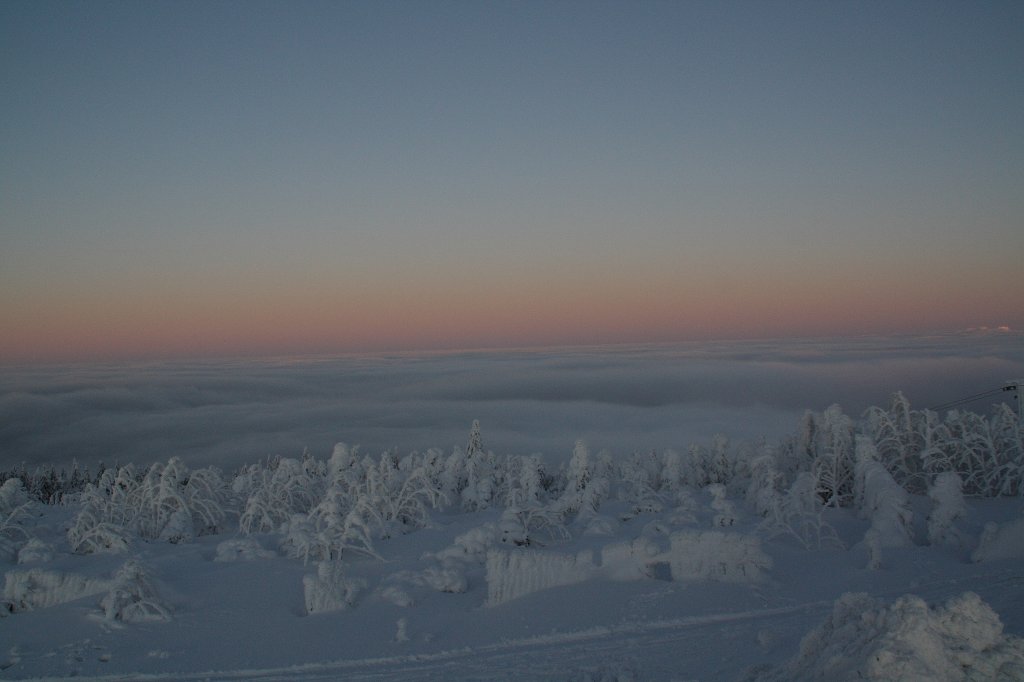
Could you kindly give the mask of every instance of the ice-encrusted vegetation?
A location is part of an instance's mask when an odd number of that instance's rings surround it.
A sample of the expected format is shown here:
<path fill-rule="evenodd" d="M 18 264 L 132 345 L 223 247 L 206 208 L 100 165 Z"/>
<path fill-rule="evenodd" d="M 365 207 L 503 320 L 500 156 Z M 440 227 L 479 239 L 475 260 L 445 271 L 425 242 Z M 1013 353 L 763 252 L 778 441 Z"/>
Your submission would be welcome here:
<path fill-rule="evenodd" d="M 538 593 L 602 583 L 697 584 L 759 593 L 783 578 L 776 570 L 779 554 L 813 552 L 817 557 L 840 556 L 861 569 L 892 570 L 903 553 L 918 547 L 985 564 L 1024 555 L 1024 521 L 1004 518 L 983 528 L 970 518 L 973 502 L 985 497 L 1017 497 L 1024 493 L 1020 424 L 1013 413 L 999 408 L 991 419 L 957 411 L 941 419 L 933 413 L 913 410 L 898 393 L 887 409 L 873 408 L 856 420 L 836 406 L 804 416 L 793 435 L 778 442 L 732 442 L 724 435 L 683 450 L 645 451 L 619 456 L 577 441 L 562 461 L 535 455 L 498 455 L 486 449 L 482 425 L 471 424 L 467 446 L 444 451 L 366 453 L 340 442 L 325 460 L 310 454 L 262 460 L 227 475 L 213 467 L 191 468 L 177 457 L 145 467 L 115 466 L 62 488 L 60 478 L 49 477 L 45 501 L 18 477 L 8 477 L 0 488 L 0 559 L 7 562 L 3 612 L 22 619 L 23 613 L 73 602 L 87 605 L 99 620 L 121 628 L 136 622 L 173 622 L 179 608 L 190 609 L 187 594 L 164 599 L 160 568 L 143 558 L 157 547 L 203 547 L 206 558 L 216 566 L 292 562 L 302 574 L 294 583 L 298 612 L 307 615 L 380 608 L 415 609 L 423 600 L 446 599 L 495 610 Z M 829 628 L 816 630 L 785 670 L 812 677 L 829 666 L 814 656 L 842 648 L 845 670 L 871 675 L 878 650 L 899 663 L 904 654 L 887 629 L 897 614 L 917 613 L 934 646 L 951 646 L 959 633 L 936 634 L 930 618 L 949 624 L 968 611 L 984 621 L 989 608 L 968 598 L 935 611 L 909 597 L 892 605 L 856 602 L 875 618 L 867 633 L 845 621 L 852 598 L 842 598 Z M 994 642 L 971 651 L 970 669 L 1016 670 L 1016 639 L 990 639 Z M 429 537 L 450 525 L 463 529 L 396 570 L 391 546 L 410 536 Z M 415 619 L 402 617 L 389 636 L 394 643 L 415 642 Z M 48 532 L 38 519 L 51 509 L 64 513 L 61 533 Z M 992 646 L 1001 647 L 998 661 L 987 656 Z M 49 567 L 74 560 L 75 570 Z"/>

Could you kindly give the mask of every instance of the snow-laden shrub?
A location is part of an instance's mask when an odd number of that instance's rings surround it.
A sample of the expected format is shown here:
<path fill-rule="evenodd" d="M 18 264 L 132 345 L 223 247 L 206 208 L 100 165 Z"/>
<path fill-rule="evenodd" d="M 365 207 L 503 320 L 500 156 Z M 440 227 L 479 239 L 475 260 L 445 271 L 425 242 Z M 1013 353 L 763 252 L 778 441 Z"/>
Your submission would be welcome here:
<path fill-rule="evenodd" d="M 761 580 L 764 572 L 770 569 L 773 565 L 770 557 L 762 551 L 759 539 L 755 536 L 732 532 L 685 530 L 672 533 L 669 554 L 669 562 L 673 580 L 711 580 L 721 582 L 755 582 Z"/>
<path fill-rule="evenodd" d="M 127 622 L 163 621 L 172 619 L 170 611 L 161 599 L 147 571 L 136 560 L 128 560 L 118 571 L 110 585 L 109 590 L 100 603 L 104 616 L 108 620 Z"/>
<path fill-rule="evenodd" d="M 191 470 L 178 458 L 172 456 L 166 464 L 156 462 L 140 477 L 131 466 L 123 467 L 116 472 L 106 471 L 96 484 L 87 485 L 81 495 L 81 509 L 68 531 L 68 540 L 75 552 L 120 551 L 127 543 L 127 533 L 136 533 L 145 539 L 158 539 L 174 543 L 187 541 L 195 536 L 217 532 L 227 514 L 228 489 L 215 468 Z"/>
<path fill-rule="evenodd" d="M 934 545 L 943 545 L 962 546 L 965 539 L 962 532 L 955 526 L 956 522 L 965 516 L 966 508 L 962 491 L 962 482 L 958 474 L 952 471 L 937 475 L 927 494 L 934 504 L 928 518 L 928 542 Z"/>
<path fill-rule="evenodd" d="M 429 553 L 425 556 L 442 561 L 453 560 L 474 563 L 484 563 L 491 548 L 499 543 L 501 534 L 496 525 L 491 523 L 487 523 L 471 529 L 455 538 L 452 545 L 435 553 Z"/>
<path fill-rule="evenodd" d="M 907 492 L 895 481 L 885 466 L 875 459 L 875 448 L 867 438 L 858 441 L 857 480 L 858 499 L 861 517 L 871 520 L 871 530 L 877 535 L 877 541 L 881 547 L 899 547 L 911 544 L 912 522 L 912 514 L 909 505 Z"/>
<path fill-rule="evenodd" d="M 366 588 L 367 584 L 364 579 L 346 576 L 341 563 L 332 561 L 318 562 L 316 575 L 306 575 L 303 579 L 305 609 L 308 614 L 342 610 L 354 605 L 358 597 Z"/>
<path fill-rule="evenodd" d="M 0 517 L 7 515 L 19 508 L 29 503 L 31 499 L 22 482 L 19 478 L 9 478 L 0 485 Z"/>
<path fill-rule="evenodd" d="M 19 478 L 12 478 L 5 481 L 0 488 L 0 558 L 12 558 L 17 556 L 19 545 L 29 539 L 29 535 L 22 524 L 29 516 L 28 511 L 32 503 Z"/>
<path fill-rule="evenodd" d="M 80 554 L 105 553 L 118 553 L 126 551 L 130 542 L 127 530 L 120 526 L 107 522 L 101 521 L 99 516 L 95 510 L 88 506 L 84 506 L 72 523 L 67 532 L 67 538 L 73 552 Z"/>
<path fill-rule="evenodd" d="M 52 559 L 54 551 L 53 546 L 37 538 L 31 538 L 18 550 L 17 563 L 19 564 L 48 562 Z"/>
<path fill-rule="evenodd" d="M 449 560 L 427 568 L 420 575 L 420 583 L 440 592 L 451 593 L 463 593 L 467 591 L 469 584 L 464 567 L 457 562 Z"/>
<path fill-rule="evenodd" d="M 9 610 L 15 612 L 48 607 L 104 592 L 110 585 L 110 581 L 101 579 L 89 578 L 80 574 L 37 568 L 26 570 L 11 570 L 6 573 L 3 600 L 8 606 Z"/>
<path fill-rule="evenodd" d="M 578 555 L 552 553 L 529 550 L 506 551 L 492 550 L 487 553 L 486 576 L 488 592 L 486 606 L 495 606 L 544 589 L 584 582 L 596 572 L 591 553 L 583 552 Z"/>
<path fill-rule="evenodd" d="M 293 514 L 307 512 L 318 502 L 323 483 L 314 479 L 302 462 L 296 459 L 285 458 L 279 460 L 276 467 L 270 468 L 255 465 L 246 471 L 249 482 L 250 491 L 239 520 L 240 529 L 246 533 L 270 532 L 278 529 L 281 524 L 291 518 Z"/>
<path fill-rule="evenodd" d="M 835 530 L 824 517 L 826 510 L 818 493 L 817 482 L 810 472 L 804 471 L 798 475 L 785 495 L 779 497 L 775 505 L 766 509 L 766 516 L 760 525 L 760 530 L 770 538 L 786 535 L 793 537 L 806 549 L 818 549 L 828 546 L 842 548 L 843 544 Z"/>
<path fill-rule="evenodd" d="M 993 522 L 986 524 L 978 545 L 971 557 L 973 562 L 985 562 L 1006 559 L 1024 558 L 1024 517 L 1004 524 L 997 524 Z"/>
<path fill-rule="evenodd" d="M 536 506 L 523 508 L 513 506 L 506 509 L 503 513 L 498 525 L 503 543 L 518 546 L 528 546 L 536 544 L 542 546 L 568 541 L 571 537 L 564 524 L 564 518 L 561 512 L 545 507 Z"/>
<path fill-rule="evenodd" d="M 948 600 L 944 605 L 931 608 L 919 597 L 907 594 L 888 606 L 865 594 L 845 594 L 836 601 L 831 616 L 820 626 L 804 637 L 798 654 L 782 669 L 763 676 L 759 679 L 842 681 L 851 680 L 893 680 L 931 682 L 957 682 L 967 680 L 1024 680 L 1024 639 L 1005 635 L 998 615 L 974 593 L 968 592 Z"/>
<path fill-rule="evenodd" d="M 654 454 L 644 455 L 635 452 L 632 457 L 626 460 L 620 467 L 618 499 L 629 502 L 631 506 L 630 515 L 660 513 L 664 507 L 663 497 L 659 491 L 661 483 L 661 462 Z"/>
<path fill-rule="evenodd" d="M 219 562 L 249 561 L 274 557 L 275 553 L 265 549 L 252 537 L 241 537 L 223 541 L 217 545 L 214 561 Z"/>

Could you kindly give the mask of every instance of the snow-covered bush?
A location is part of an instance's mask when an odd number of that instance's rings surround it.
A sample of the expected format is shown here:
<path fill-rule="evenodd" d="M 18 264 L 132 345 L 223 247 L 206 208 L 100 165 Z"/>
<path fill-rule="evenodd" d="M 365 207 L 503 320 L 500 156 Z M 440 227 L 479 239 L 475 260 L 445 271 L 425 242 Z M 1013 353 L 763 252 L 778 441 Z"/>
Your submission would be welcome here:
<path fill-rule="evenodd" d="M 621 465 L 619 474 L 620 482 L 618 498 L 631 503 L 631 515 L 657 513 L 664 508 L 663 498 L 659 491 L 662 464 L 655 454 L 641 455 L 635 452 L 632 457 L 628 459 Z"/>
<path fill-rule="evenodd" d="M 571 536 L 564 524 L 564 518 L 561 512 L 545 507 L 531 507 L 521 508 L 513 506 L 505 509 L 499 522 L 501 542 L 512 545 L 521 546 L 558 544 L 569 540 Z"/>
<path fill-rule="evenodd" d="M 930 544 L 959 546 L 963 545 L 965 539 L 962 532 L 955 526 L 956 521 L 964 517 L 966 509 L 962 492 L 962 482 L 958 474 L 954 472 L 948 472 L 937 475 L 927 494 L 933 503 L 933 507 L 928 517 L 928 540 Z"/>
<path fill-rule="evenodd" d="M 907 492 L 896 482 L 886 468 L 875 457 L 875 446 L 867 439 L 863 438 L 858 441 L 857 462 L 857 490 L 861 516 L 870 520 L 872 529 L 877 535 L 877 540 L 881 547 L 897 547 L 911 544 L 912 518 Z"/>
<path fill-rule="evenodd" d="M 530 550 L 520 550 L 506 551 L 492 550 L 487 553 L 486 574 L 488 593 L 486 606 L 495 606 L 544 589 L 583 582 L 592 576 L 595 570 L 592 556 L 588 551 L 578 555 L 553 553 Z"/>
<path fill-rule="evenodd" d="M 22 524 L 28 516 L 28 511 L 32 503 L 19 478 L 12 478 L 5 481 L 0 488 L 0 557 L 13 557 L 17 555 L 19 544 L 29 539 L 29 535 Z"/>
<path fill-rule="evenodd" d="M 358 597 L 366 588 L 367 584 L 365 580 L 347 576 L 339 562 L 329 561 L 318 562 L 316 575 L 306 575 L 303 579 L 305 610 L 309 614 L 341 610 L 354 605 Z"/>
<path fill-rule="evenodd" d="M 276 466 L 270 468 L 256 464 L 244 472 L 249 482 L 249 494 L 239 520 L 240 529 L 246 533 L 272 532 L 296 513 L 306 513 L 316 504 L 322 491 L 322 482 L 315 480 L 300 460 L 285 458 L 277 461 Z"/>
<path fill-rule="evenodd" d="M 37 538 L 30 538 L 19 550 L 17 556 L 17 561 L 19 564 L 48 562 L 52 559 L 54 550 L 53 546 Z"/>
<path fill-rule="evenodd" d="M 119 570 L 110 585 L 109 591 L 99 603 L 106 619 L 125 622 L 162 621 L 171 619 L 171 612 L 161 599 L 147 571 L 136 560 L 129 560 Z"/>
<path fill-rule="evenodd" d="M 440 561 L 452 560 L 476 563 L 484 563 L 490 549 L 498 544 L 500 536 L 500 530 L 492 523 L 486 523 L 457 536 L 452 545 L 438 552 L 427 554 L 428 558 L 434 558 Z"/>
<path fill-rule="evenodd" d="M 130 543 L 128 532 L 123 527 L 99 520 L 95 512 L 89 507 L 84 507 L 74 519 L 67 533 L 67 538 L 73 552 L 80 554 L 105 553 L 117 553 L 126 551 Z"/>
<path fill-rule="evenodd" d="M 18 478 L 9 478 L 0 485 L 0 516 L 8 515 L 17 509 L 26 505 L 30 502 L 30 497 L 24 486 L 22 481 Z"/>
<path fill-rule="evenodd" d="M 810 472 L 804 471 L 798 475 L 785 495 L 779 497 L 775 505 L 767 508 L 765 517 L 760 526 L 760 530 L 770 538 L 785 535 L 793 537 L 806 549 L 819 549 L 826 546 L 843 547 L 836 531 L 825 519 L 825 508 L 819 495 L 816 479 Z"/>
<path fill-rule="evenodd" d="M 75 552 L 84 553 L 122 549 L 126 544 L 127 533 L 133 532 L 146 539 L 159 539 L 174 543 L 190 540 L 194 536 L 217 532 L 227 514 L 226 503 L 229 491 L 216 469 L 209 468 L 192 471 L 177 457 L 173 457 L 165 464 L 155 463 L 140 477 L 131 466 L 123 467 L 115 473 L 104 473 L 96 484 L 86 486 L 81 495 L 81 509 L 68 531 L 68 540 Z"/>
<path fill-rule="evenodd" d="M 998 615 L 974 593 L 968 592 L 948 600 L 944 605 L 931 608 L 918 596 L 906 595 L 888 606 L 865 594 L 845 594 L 836 601 L 831 616 L 820 626 L 804 637 L 798 654 L 783 668 L 761 676 L 760 680 L 896 680 L 942 682 L 973 680 L 1014 680 L 1024 678 L 1024 639 L 1005 635 Z"/>
<path fill-rule="evenodd" d="M 753 582 L 761 579 L 764 572 L 772 567 L 772 559 L 762 551 L 759 539 L 755 536 L 732 532 L 684 530 L 672 534 L 669 555 L 669 562 L 673 580 L 712 580 L 722 582 Z"/>

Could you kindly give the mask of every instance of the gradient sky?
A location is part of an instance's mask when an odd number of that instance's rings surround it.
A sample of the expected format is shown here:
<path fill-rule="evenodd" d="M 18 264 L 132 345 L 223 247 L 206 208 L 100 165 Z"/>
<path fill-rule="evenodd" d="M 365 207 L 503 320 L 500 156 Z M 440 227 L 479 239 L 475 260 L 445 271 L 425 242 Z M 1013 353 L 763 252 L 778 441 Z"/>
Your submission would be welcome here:
<path fill-rule="evenodd" d="M 5 2 L 0 16 L 0 362 L 92 359 L 901 333 L 1024 324 L 1024 6 L 1019 2 L 522 2 Z"/>

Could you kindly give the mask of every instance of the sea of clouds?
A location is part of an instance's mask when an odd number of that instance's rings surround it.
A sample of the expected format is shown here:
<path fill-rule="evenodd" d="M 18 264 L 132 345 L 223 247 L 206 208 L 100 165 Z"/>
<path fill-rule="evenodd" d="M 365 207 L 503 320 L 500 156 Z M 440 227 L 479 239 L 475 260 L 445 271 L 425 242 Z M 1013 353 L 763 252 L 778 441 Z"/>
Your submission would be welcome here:
<path fill-rule="evenodd" d="M 335 442 L 343 441 L 375 456 L 386 447 L 406 451 L 464 446 L 472 419 L 480 419 L 485 447 L 497 453 L 543 453 L 550 458 L 568 457 L 577 438 L 584 438 L 594 451 L 606 448 L 619 455 L 652 448 L 684 450 L 721 432 L 734 440 L 777 439 L 796 430 L 801 414 L 837 403 L 855 417 L 872 404 L 887 405 L 891 393 L 901 389 L 915 407 L 927 407 L 992 389 L 1024 376 L 1024 335 L 1006 330 L 980 331 L 942 336 L 734 342 L 534 350 L 145 363 L 44 366 L 0 366 L 0 467 L 47 464 L 148 463 L 177 455 L 193 466 L 213 464 L 229 469 L 270 456 L 300 456 L 306 448 L 317 457 L 328 457 Z M 1014 396 L 1007 392 L 967 406 L 986 413 L 993 402 Z"/>

